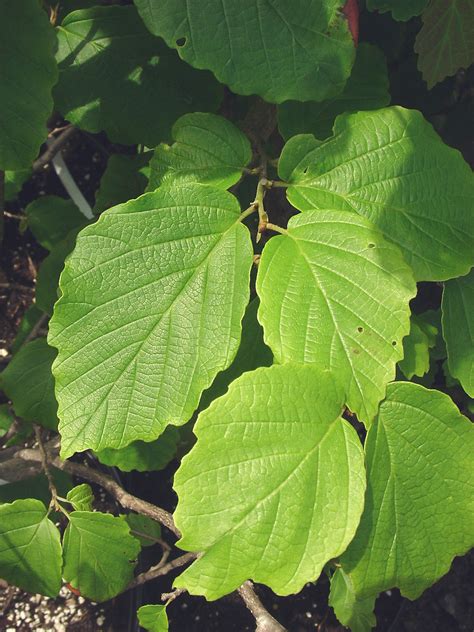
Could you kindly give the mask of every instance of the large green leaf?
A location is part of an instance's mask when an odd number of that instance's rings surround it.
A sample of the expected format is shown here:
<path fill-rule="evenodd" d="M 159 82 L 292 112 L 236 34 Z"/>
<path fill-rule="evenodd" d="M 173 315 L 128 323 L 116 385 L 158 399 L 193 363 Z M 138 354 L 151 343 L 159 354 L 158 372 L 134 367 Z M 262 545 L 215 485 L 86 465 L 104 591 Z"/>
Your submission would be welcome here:
<path fill-rule="evenodd" d="M 281 177 L 291 183 L 288 192 L 289 201 L 300 210 L 334 208 L 356 212 L 368 218 L 392 241 L 400 246 L 406 259 L 414 269 L 416 280 L 444 280 L 467 273 L 474 262 L 474 219 L 472 201 L 474 194 L 474 178 L 470 168 L 457 151 L 445 145 L 419 112 L 398 107 L 391 107 L 372 112 L 365 112 L 338 116 L 334 128 L 334 136 L 320 145 L 312 136 L 297 136 L 287 143 L 280 158 L 279 171 Z"/>
<path fill-rule="evenodd" d="M 64 563 L 63 576 L 66 581 L 80 591 L 81 595 L 98 602 L 110 599 L 126 588 L 133 576 L 133 571 L 140 548 L 139 541 L 130 534 L 128 525 L 122 518 L 98 512 L 76 511 L 70 514 L 70 521 L 64 535 L 63 545 L 64 551 Z"/>
<path fill-rule="evenodd" d="M 159 438 L 154 441 L 148 443 L 143 441 L 136 441 L 123 448 L 119 449 L 108 448 L 100 451 L 96 455 L 99 460 L 106 465 L 118 467 L 120 470 L 128 472 L 133 470 L 142 471 L 154 471 L 163 469 L 175 457 L 180 436 L 178 429 L 170 425 Z"/>
<path fill-rule="evenodd" d="M 474 543 L 474 506 L 472 493 L 474 436 L 474 426 L 459 411 L 447 395 L 410 383 L 397 382 L 389 386 L 377 420 L 369 430 L 365 443 L 368 484 L 364 512 L 356 536 L 341 559 L 343 569 L 350 577 L 356 594 L 360 597 L 370 596 L 397 586 L 405 596 L 415 599 L 428 587 L 447 572 L 454 556 L 464 554 Z"/>
<path fill-rule="evenodd" d="M 315 0 L 309 4 L 304 0 L 261 2 L 253 0 L 209 0 L 191 3 L 184 0 L 134 0 L 145 23 L 152 33 L 164 38 L 169 46 L 177 49 L 182 58 L 193 66 L 212 70 L 218 79 L 239 94 L 258 94 L 268 101 L 279 103 L 288 99 L 319 100 L 332 96 L 341 91 L 350 72 L 355 50 L 346 20 L 341 10 L 345 0 Z"/>
<path fill-rule="evenodd" d="M 41 145 L 45 141 L 47 134 L 46 123 L 53 109 L 51 91 L 57 80 L 57 68 L 54 56 L 56 41 L 54 31 L 49 22 L 47 14 L 37 0 L 24 0 L 17 2 L 10 0 L 0 0 L 0 65 L 1 71 L 0 94 L 0 170 L 12 170 L 28 168 L 37 155 Z"/>
<path fill-rule="evenodd" d="M 87 449 L 121 448 L 138 439 L 149 441 L 157 438 L 169 423 L 179 425 L 188 421 L 198 404 L 202 391 L 209 386 L 218 372 L 228 367 L 238 348 L 242 318 L 249 295 L 248 280 L 253 255 L 249 231 L 239 220 L 240 209 L 236 199 L 229 193 L 198 184 L 189 184 L 170 189 L 164 188 L 104 212 L 95 224 L 87 227 L 79 235 L 76 248 L 67 261 L 61 279 L 62 296 L 56 305 L 50 325 L 50 341 L 60 352 L 53 368 L 56 379 L 63 456 Z"/>
<path fill-rule="evenodd" d="M 446 342 L 449 370 L 452 376 L 458 379 L 464 389 L 470 396 L 474 398 L 474 269 L 466 276 L 448 281 L 445 285 L 442 303 L 442 317 L 443 335 Z"/>
<path fill-rule="evenodd" d="M 250 162 L 252 155 L 250 143 L 245 135 L 229 121 L 222 117 L 205 113 L 186 114 L 174 124 L 172 132 L 174 145 L 161 144 L 157 147 L 150 163 L 151 171 L 148 190 L 152 191 L 164 183 L 178 181 L 199 182 L 226 189 L 236 183 L 240 178 L 244 167 Z"/>
<path fill-rule="evenodd" d="M 14 411 L 20 418 L 38 423 L 48 428 L 55 429 L 57 425 L 57 404 L 54 392 L 54 381 L 51 369 L 52 363 L 56 356 L 56 350 L 47 345 L 46 338 L 39 338 L 28 343 L 18 351 L 7 367 L 0 375 L 0 387 L 12 401 Z"/>
<path fill-rule="evenodd" d="M 336 616 L 339 621 L 353 632 L 370 632 L 376 624 L 376 619 L 374 614 L 375 596 L 371 596 L 363 599 L 358 598 L 354 591 L 350 577 L 339 567 L 331 578 L 329 600 L 329 604 L 334 610 Z"/>
<path fill-rule="evenodd" d="M 17 500 L 13 503 L 0 505 L 0 577 L 10 583 L 33 593 L 40 593 L 54 598 L 58 595 L 61 585 L 61 570 L 62 564 L 60 535 L 56 526 L 48 519 L 46 508 L 42 502 L 31 498 L 23 500 Z"/>
<path fill-rule="evenodd" d="M 135 198 L 144 193 L 147 185 L 150 171 L 149 162 L 153 152 L 146 152 L 135 155 L 129 155 L 117 154 L 111 155 L 108 160 L 106 169 L 101 179 L 99 189 L 96 195 L 96 200 L 94 208 L 94 213 L 99 214 L 106 209 L 129 200 Z"/>
<path fill-rule="evenodd" d="M 200 415 L 195 428 L 198 442 L 185 458 L 175 477 L 175 486 L 179 499 L 175 520 L 183 535 L 178 546 L 204 554 L 175 580 L 175 585 L 212 600 L 231 592 L 249 578 L 267 585 L 280 595 L 298 592 L 306 582 L 316 580 L 326 562 L 345 550 L 357 527 L 364 502 L 365 476 L 361 446 L 355 430 L 340 417 L 343 406 L 343 391 L 333 383 L 331 375 L 312 366 L 285 364 L 246 373 L 232 383 L 227 394 L 216 400 Z"/>
<path fill-rule="evenodd" d="M 140 625 L 142 627 L 150 632 L 168 632 L 168 620 L 165 605 L 150 605 L 152 604 L 142 606 L 138 609 L 137 614 Z"/>
<path fill-rule="evenodd" d="M 58 59 L 60 71 L 59 82 L 54 92 L 57 107 L 66 118 L 78 126 L 91 132 L 106 131 L 111 140 L 128 144 L 142 143 L 151 147 L 169 137 L 171 126 L 178 116 L 190 111 L 216 109 L 221 96 L 221 89 L 210 74 L 196 71 L 180 61 L 178 56 L 147 31 L 133 6 L 108 6 L 76 11 L 68 15 L 58 29 Z"/>
<path fill-rule="evenodd" d="M 400 21 L 406 21 L 413 17 L 422 13 L 428 3 L 428 0 L 367 0 L 367 8 L 371 11 L 377 11 L 382 12 L 391 11 L 393 19 Z"/>
<path fill-rule="evenodd" d="M 257 290 L 261 300 L 259 318 L 264 328 L 265 340 L 272 350 L 277 362 L 293 361 L 317 364 L 321 368 L 331 370 L 346 392 L 346 404 L 367 424 L 372 420 L 385 393 L 386 384 L 395 377 L 395 364 L 403 355 L 402 340 L 409 330 L 409 301 L 417 291 L 411 273 L 397 248 L 385 241 L 381 234 L 364 218 L 352 213 L 333 211 L 311 211 L 291 218 L 286 235 L 272 238 L 264 248 L 258 270 Z"/>
<path fill-rule="evenodd" d="M 31 231 L 38 242 L 45 248 L 51 251 L 59 242 L 66 238 L 69 232 L 74 229 L 77 229 L 85 224 L 87 220 L 72 200 L 52 195 L 47 195 L 36 199 L 29 204 L 25 209 L 26 219 L 26 225 Z"/>
<path fill-rule="evenodd" d="M 470 0 L 431 0 L 427 8 L 423 13 L 423 26 L 417 36 L 415 43 L 415 50 L 418 54 L 418 66 L 430 89 L 447 76 L 451 76 L 460 68 L 468 68 L 474 61 L 474 3 Z"/>
<path fill-rule="evenodd" d="M 306 133 L 314 134 L 318 138 L 325 139 L 331 135 L 334 121 L 337 115 L 350 111 L 375 109 L 387 105 L 390 101 L 389 86 L 385 56 L 377 47 L 363 42 L 358 48 L 355 62 L 350 76 L 342 92 L 331 99 L 320 102 L 311 102 L 289 101 L 278 106 L 278 125 L 280 132 L 285 139 L 297 134 Z"/>

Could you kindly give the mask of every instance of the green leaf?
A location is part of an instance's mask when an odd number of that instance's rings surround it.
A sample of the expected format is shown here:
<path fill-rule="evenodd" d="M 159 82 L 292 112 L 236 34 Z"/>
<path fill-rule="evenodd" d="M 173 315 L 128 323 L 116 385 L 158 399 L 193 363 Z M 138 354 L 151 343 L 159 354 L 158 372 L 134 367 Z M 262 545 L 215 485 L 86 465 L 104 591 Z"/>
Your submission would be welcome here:
<path fill-rule="evenodd" d="M 331 578 L 329 600 L 329 604 L 334 610 L 336 616 L 339 621 L 353 632 L 369 632 L 376 626 L 376 619 L 374 613 L 375 595 L 364 599 L 358 599 L 354 591 L 350 577 L 339 567 Z"/>
<path fill-rule="evenodd" d="M 474 269 L 466 276 L 450 280 L 445 284 L 442 302 L 442 317 L 443 335 L 446 342 L 449 370 L 452 376 L 458 379 L 466 393 L 474 398 Z"/>
<path fill-rule="evenodd" d="M 25 212 L 27 219 L 27 226 L 31 231 L 38 242 L 45 248 L 50 251 L 61 241 L 66 238 L 69 232 L 82 226 L 86 223 L 86 218 L 79 210 L 72 200 L 65 199 L 52 195 L 37 198 L 26 207 Z"/>
<path fill-rule="evenodd" d="M 429 371 L 430 365 L 430 342 L 428 337 L 416 320 L 413 316 L 411 319 L 409 335 L 403 339 L 403 358 L 399 363 L 399 367 L 405 377 L 410 380 L 415 375 L 421 377 Z"/>
<path fill-rule="evenodd" d="M 134 0 L 139 12 L 150 31 L 164 39 L 171 48 L 176 48 L 183 59 L 194 67 L 212 70 L 218 79 L 239 94 L 258 94 L 267 101 L 279 103 L 288 99 L 321 100 L 334 95 L 341 91 L 350 72 L 354 57 L 354 45 L 346 20 L 341 10 L 345 0 L 315 0 L 309 4 L 304 0 L 294 0 L 290 3 L 284 0 L 263 3 L 252 0 L 241 0 L 237 3 L 227 0 L 207 0 L 203 3 L 191 4 L 183 0 Z"/>
<path fill-rule="evenodd" d="M 239 180 L 245 167 L 252 158 L 251 146 L 247 138 L 241 131 L 225 118 L 211 114 L 202 113 L 186 114 L 175 122 L 172 132 L 174 145 L 161 144 L 156 149 L 150 164 L 151 172 L 148 190 L 152 191 L 165 183 L 179 181 L 198 182 L 212 185 L 218 188 L 227 189 Z"/>
<path fill-rule="evenodd" d="M 157 540 L 161 538 L 161 527 L 157 522 L 146 516 L 134 513 L 130 513 L 125 516 L 125 520 L 129 526 L 133 536 L 137 538 L 143 548 L 144 547 L 153 546 Z"/>
<path fill-rule="evenodd" d="M 474 178 L 470 168 L 457 151 L 443 144 L 429 123 L 418 112 L 397 107 L 340 116 L 336 119 L 333 137 L 318 145 L 312 137 L 296 136 L 286 144 L 280 159 L 279 172 L 281 177 L 291 183 L 287 194 L 291 203 L 302 211 L 317 208 L 353 211 L 366 217 L 382 231 L 385 236 L 401 248 L 406 259 L 413 269 L 417 280 L 444 280 L 467 273 L 474 262 L 474 226 L 472 204 L 474 193 Z M 302 154 L 301 144 L 308 149 L 306 156 Z"/>
<path fill-rule="evenodd" d="M 320 102 L 311 102 L 289 101 L 278 106 L 278 126 L 280 132 L 285 139 L 297 134 L 306 133 L 314 134 L 318 138 L 324 139 L 330 136 L 336 116 L 348 111 L 376 109 L 386 105 L 390 102 L 389 86 L 385 56 L 378 47 L 363 42 L 358 48 L 356 57 L 352 72 L 342 92 L 331 99 Z"/>
<path fill-rule="evenodd" d="M 57 597 L 61 586 L 61 569 L 62 565 L 60 535 L 55 525 L 48 519 L 46 508 L 42 502 L 34 499 L 17 500 L 10 504 L 0 505 L 0 577 L 10 583 L 32 593 L 39 593 L 52 597 Z"/>
<path fill-rule="evenodd" d="M 472 500 L 474 429 L 468 419 L 462 416 L 449 397 L 443 393 L 410 383 L 397 382 L 388 387 L 386 400 L 382 403 L 377 421 L 370 427 L 365 444 L 368 484 L 364 513 L 356 536 L 341 559 L 343 569 L 350 577 L 358 598 L 374 595 L 383 590 L 398 587 L 404 596 L 415 600 L 428 587 L 447 572 L 454 557 L 465 553 L 474 543 L 474 504 Z"/>
<path fill-rule="evenodd" d="M 92 511 L 92 504 L 94 499 L 94 495 L 91 487 L 87 484 L 83 483 L 72 488 L 68 493 L 66 497 L 76 511 Z"/>
<path fill-rule="evenodd" d="M 137 612 L 139 624 L 146 630 L 150 632 L 168 632 L 168 620 L 165 605 L 146 605 L 140 607 Z"/>
<path fill-rule="evenodd" d="M 273 362 L 273 355 L 271 351 L 264 341 L 263 336 L 263 329 L 257 319 L 257 312 L 259 305 L 259 301 L 257 297 L 248 304 L 242 322 L 242 335 L 240 345 L 233 361 L 229 368 L 224 371 L 219 373 L 210 387 L 203 394 L 199 406 L 201 410 L 207 408 L 212 401 L 225 393 L 232 382 L 245 372 L 250 371 L 263 366 L 270 366 Z"/>
<path fill-rule="evenodd" d="M 48 505 L 51 499 L 51 494 L 49 489 L 48 480 L 44 474 L 40 474 L 35 476 L 30 476 L 13 482 L 0 485 L 0 504 L 5 503 L 12 503 L 19 499 L 29 499 L 34 498 L 40 500 L 44 505 Z M 53 480 L 59 495 L 64 496 L 72 486 L 72 480 L 69 475 L 61 471 L 53 469 L 51 473 L 53 477 Z M 25 444 L 26 439 L 24 435 L 21 440 L 17 443 Z"/>
<path fill-rule="evenodd" d="M 443 79 L 456 73 L 459 68 L 467 68 L 474 62 L 474 5 L 471 0 L 431 0 L 427 8 L 423 13 L 423 25 L 417 36 L 415 43 L 415 50 L 418 54 L 418 67 L 430 88 Z"/>
<path fill-rule="evenodd" d="M 107 448 L 96 453 L 97 459 L 104 464 L 117 467 L 124 472 L 135 470 L 143 472 L 146 471 L 157 471 L 166 467 L 176 454 L 178 444 L 180 437 L 178 430 L 174 426 L 169 426 L 159 438 L 152 442 L 136 441 L 125 447 L 119 449 Z"/>
<path fill-rule="evenodd" d="M 406 21 L 422 13 L 428 3 L 428 0 L 367 0 L 367 7 L 369 11 L 378 11 L 382 13 L 384 12 L 391 11 L 393 19 L 400 21 Z"/>
<path fill-rule="evenodd" d="M 39 338 L 24 345 L 12 359 L 5 370 L 0 375 L 0 386 L 12 402 L 13 408 L 16 414 L 25 420 L 34 422 L 54 430 L 57 426 L 57 404 L 54 392 L 54 381 L 51 370 L 52 364 L 57 352 L 48 345 L 45 338 Z"/>
<path fill-rule="evenodd" d="M 417 291 L 409 268 L 404 262 L 398 249 L 390 243 L 364 218 L 352 213 L 320 210 L 301 214 L 290 219 L 287 234 L 273 238 L 265 245 L 258 269 L 257 289 L 261 302 L 259 317 L 264 329 L 266 342 L 274 352 L 276 362 L 292 361 L 317 364 L 320 368 L 331 370 L 346 392 L 346 403 L 367 425 L 372 420 L 385 393 L 386 384 L 395 377 L 395 365 L 403 355 L 402 340 L 409 330 L 409 301 Z"/>
<path fill-rule="evenodd" d="M 112 141 L 128 144 L 142 143 L 152 148 L 167 137 L 176 118 L 189 111 L 216 109 L 222 96 L 221 88 L 209 73 L 197 72 L 185 64 L 159 40 L 149 34 L 133 6 L 108 6 L 76 11 L 68 15 L 58 29 L 58 60 L 60 71 L 59 82 L 54 92 L 57 107 L 64 117 L 81 128 L 94 133 L 104 130 Z"/>
<path fill-rule="evenodd" d="M 54 31 L 49 22 L 47 14 L 37 0 L 23 0 L 19 3 L 8 0 L 0 0 L 0 66 L 2 70 L 2 79 L 0 85 L 0 103 L 2 104 L 0 116 L 0 170 L 16 170 L 28 168 L 36 157 L 47 135 L 46 123 L 53 109 L 51 90 L 57 79 L 57 68 L 54 56 L 56 41 Z"/>
<path fill-rule="evenodd" d="M 139 542 L 130 534 L 128 525 L 122 518 L 103 513 L 84 511 L 76 511 L 70 514 L 70 522 L 65 532 L 63 541 L 64 555 L 64 565 L 63 574 L 64 580 L 80 591 L 82 596 L 98 602 L 105 601 L 113 597 L 126 588 L 133 577 L 133 571 L 140 548 Z"/>
<path fill-rule="evenodd" d="M 63 457 L 87 449 L 122 448 L 136 440 L 153 441 L 169 425 L 183 425 L 197 407 L 202 391 L 211 384 L 217 373 L 230 365 L 239 345 L 241 321 L 249 295 L 248 280 L 253 257 L 249 231 L 239 222 L 240 210 L 237 200 L 227 192 L 196 184 L 189 184 L 170 189 L 164 188 L 104 212 L 97 222 L 83 230 L 61 276 L 61 295 L 50 323 L 50 342 L 60 351 L 54 369 L 60 413 Z"/>
<path fill-rule="evenodd" d="M 447 355 L 446 346 L 443 338 L 441 334 L 442 327 L 441 322 L 441 309 L 435 310 L 428 310 L 416 316 L 417 323 L 428 337 L 430 350 L 430 355 L 434 361 L 446 359 Z"/>
<path fill-rule="evenodd" d="M 50 253 L 42 262 L 39 269 L 36 281 L 36 289 L 35 296 L 36 304 L 41 310 L 49 315 L 52 313 L 54 305 L 58 297 L 58 285 L 60 276 L 64 266 L 66 257 L 73 251 L 76 241 L 78 230 L 74 229 L 64 239 L 56 244 L 52 249 Z"/>
<path fill-rule="evenodd" d="M 152 155 L 150 151 L 135 155 L 131 155 L 113 154 L 108 160 L 106 169 L 101 179 L 99 189 L 96 196 L 96 200 L 94 208 L 94 213 L 99 214 L 108 208 L 135 198 L 144 193 L 147 185 L 150 171 L 148 164 Z"/>
<path fill-rule="evenodd" d="M 175 477 L 175 487 L 179 500 L 175 515 L 176 524 L 183 535 L 178 544 L 182 549 L 203 552 L 202 556 L 178 577 L 173 584 L 212 600 L 231 592 L 249 578 L 267 585 L 280 596 L 298 592 L 306 582 L 317 579 L 325 563 L 345 550 L 357 527 L 364 502 L 365 476 L 361 444 L 354 429 L 340 417 L 343 406 L 343 393 L 334 383 L 330 374 L 308 365 L 286 364 L 246 373 L 232 383 L 227 394 L 216 400 L 199 417 L 195 427 L 198 443 L 184 459 Z"/>
<path fill-rule="evenodd" d="M 24 170 L 12 171 L 5 171 L 4 193 L 4 197 L 6 202 L 10 201 L 16 198 L 18 194 L 21 190 L 24 183 L 28 180 L 32 173 L 30 169 L 22 169 Z"/>

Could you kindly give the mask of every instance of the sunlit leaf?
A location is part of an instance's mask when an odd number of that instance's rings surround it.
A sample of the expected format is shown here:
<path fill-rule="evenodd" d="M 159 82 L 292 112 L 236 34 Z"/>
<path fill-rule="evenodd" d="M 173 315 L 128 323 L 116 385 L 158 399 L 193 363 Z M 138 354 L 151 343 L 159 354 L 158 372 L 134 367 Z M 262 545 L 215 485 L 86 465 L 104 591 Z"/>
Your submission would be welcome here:
<path fill-rule="evenodd" d="M 409 330 L 409 301 L 417 291 L 410 270 L 403 260 L 398 248 L 387 242 L 377 230 L 364 218 L 352 213 L 320 210 L 307 212 L 291 218 L 285 235 L 272 238 L 264 248 L 258 270 L 257 289 L 261 302 L 259 317 L 264 329 L 266 342 L 272 350 L 277 362 L 295 361 L 315 364 L 321 368 L 331 370 L 346 392 L 346 403 L 367 425 L 372 420 L 385 393 L 386 384 L 395 377 L 395 365 L 403 355 L 402 340 Z"/>
<path fill-rule="evenodd" d="M 330 374 L 310 366 L 286 364 L 247 372 L 231 384 L 228 392 L 200 415 L 195 427 L 198 443 L 184 459 L 175 477 L 175 487 L 179 500 L 174 519 L 183 535 L 178 544 L 182 549 L 204 552 L 199 558 L 175 580 L 175 585 L 212 600 L 231 592 L 249 578 L 265 584 L 281 595 L 298 592 L 306 582 L 317 579 L 325 563 L 345 550 L 357 527 L 364 502 L 365 476 L 361 445 L 356 432 L 340 415 L 343 407 L 343 392 L 334 383 Z"/>
<path fill-rule="evenodd" d="M 196 184 L 187 184 L 171 189 L 162 188 L 104 212 L 96 223 L 83 230 L 61 276 L 61 296 L 50 324 L 50 341 L 60 352 L 53 368 L 56 379 L 63 456 L 87 449 L 122 448 L 136 440 L 151 441 L 157 438 L 168 424 L 181 425 L 188 421 L 198 404 L 202 391 L 211 384 L 217 373 L 230 365 L 239 345 L 241 321 L 249 295 L 248 285 L 252 254 L 249 231 L 239 220 L 240 208 L 235 198 L 227 192 Z"/>
<path fill-rule="evenodd" d="M 291 203 L 302 211 L 318 208 L 325 209 L 331 208 L 355 212 L 366 217 L 381 230 L 386 237 L 400 247 L 408 263 L 412 266 L 417 280 L 444 280 L 467 273 L 474 263 L 474 212 L 472 204 L 474 193 L 474 177 L 470 168 L 459 152 L 445 145 L 419 112 L 398 107 L 392 107 L 379 110 L 338 116 L 334 128 L 334 135 L 322 144 L 310 136 L 296 136 L 286 144 L 279 162 L 279 175 L 291 184 L 288 190 L 288 197 Z"/>
<path fill-rule="evenodd" d="M 448 571 L 454 557 L 465 553 L 474 543 L 474 505 L 472 496 L 474 432 L 471 422 L 462 415 L 446 394 L 409 383 L 397 382 L 388 387 L 386 400 L 382 403 L 378 418 L 369 430 L 365 444 L 368 484 L 364 513 L 355 537 L 341 559 L 343 571 L 348 574 L 358 598 L 373 596 L 381 591 L 396 587 L 408 598 L 415 599 L 428 587 Z"/>

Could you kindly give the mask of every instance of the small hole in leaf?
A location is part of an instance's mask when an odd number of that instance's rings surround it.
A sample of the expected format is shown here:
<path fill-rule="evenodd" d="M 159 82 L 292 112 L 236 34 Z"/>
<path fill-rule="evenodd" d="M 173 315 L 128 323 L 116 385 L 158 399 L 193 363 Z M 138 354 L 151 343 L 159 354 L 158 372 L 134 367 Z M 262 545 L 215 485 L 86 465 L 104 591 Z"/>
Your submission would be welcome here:
<path fill-rule="evenodd" d="M 358 332 L 361 333 L 363 332 L 363 327 L 361 326 L 360 325 L 357 329 Z"/>
<path fill-rule="evenodd" d="M 308 167 L 307 167 L 303 170 L 303 174 L 307 174 L 308 172 Z"/>
<path fill-rule="evenodd" d="M 392 346 L 396 346 L 397 344 L 397 342 L 396 341 L 392 341 Z"/>
<path fill-rule="evenodd" d="M 374 248 L 375 246 L 375 244 L 373 243 L 369 243 L 368 246 L 368 248 Z"/>
<path fill-rule="evenodd" d="M 186 38 L 184 37 L 180 38 L 179 37 L 176 41 L 176 46 L 179 47 L 183 47 L 186 43 Z"/>

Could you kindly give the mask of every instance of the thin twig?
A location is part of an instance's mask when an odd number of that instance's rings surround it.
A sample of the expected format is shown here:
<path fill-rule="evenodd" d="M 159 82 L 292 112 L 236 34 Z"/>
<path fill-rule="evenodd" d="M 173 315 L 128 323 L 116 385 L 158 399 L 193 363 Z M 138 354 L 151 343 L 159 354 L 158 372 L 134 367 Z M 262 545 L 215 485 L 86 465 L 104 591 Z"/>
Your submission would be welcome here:
<path fill-rule="evenodd" d="M 34 161 L 32 167 L 34 172 L 38 172 L 51 161 L 62 148 L 72 135 L 76 133 L 77 129 L 72 125 L 68 125 L 55 140 L 51 142 L 45 151 L 38 159 Z"/>
<path fill-rule="evenodd" d="M 39 333 L 43 327 L 47 322 L 49 318 L 48 314 L 44 313 L 39 319 L 32 328 L 31 330 L 25 338 L 21 345 L 22 346 L 26 345 L 29 342 L 36 338 Z"/>
<path fill-rule="evenodd" d="M 277 232 L 281 234 L 288 234 L 288 233 L 287 229 L 285 229 L 279 226 L 269 222 L 267 222 L 266 227 L 266 229 L 271 230 L 275 232 Z"/>
<path fill-rule="evenodd" d="M 257 187 L 256 193 L 256 197 L 254 203 L 257 207 L 258 212 L 259 216 L 259 225 L 258 225 L 256 241 L 258 243 L 260 240 L 262 234 L 266 230 L 269 219 L 264 207 L 264 199 L 267 189 L 271 186 L 271 182 L 264 175 L 259 181 Z"/>
<path fill-rule="evenodd" d="M 21 221 L 26 219 L 26 215 L 22 214 L 14 214 L 4 210 L 4 216 L 9 218 L 10 219 L 14 219 L 18 221 Z"/>
<path fill-rule="evenodd" d="M 48 482 L 48 485 L 51 496 L 50 507 L 51 509 L 60 510 L 60 506 L 58 502 L 58 493 L 50 470 L 48 456 L 41 435 L 41 428 L 37 424 L 33 424 L 36 440 L 38 444 L 41 461 L 43 470 Z"/>
<path fill-rule="evenodd" d="M 287 632 L 285 628 L 267 611 L 253 589 L 253 585 L 251 581 L 246 581 L 238 590 L 238 591 L 246 606 L 255 618 L 257 626 L 256 628 L 256 632 Z"/>
<path fill-rule="evenodd" d="M 177 588 L 172 591 L 167 593 L 162 593 L 161 597 L 161 601 L 166 601 L 167 605 L 173 601 L 182 594 L 186 592 L 187 592 L 185 588 Z"/>
<path fill-rule="evenodd" d="M 56 468 L 77 477 L 100 486 L 119 502 L 122 507 L 129 509 L 135 512 L 149 517 L 165 526 L 179 538 L 181 534 L 174 523 L 173 516 L 167 511 L 133 495 L 124 490 L 120 485 L 109 476 L 87 466 L 70 461 L 63 461 L 58 457 L 50 460 L 50 464 Z M 15 457 L 20 458 L 26 461 L 42 461 L 38 451 L 33 449 L 23 449 L 16 452 Z"/>
<path fill-rule="evenodd" d="M 129 590 L 148 582 L 158 577 L 163 576 L 197 558 L 197 553 L 187 553 L 163 565 L 161 562 L 136 576 L 133 581 L 129 584 L 125 590 Z"/>
<path fill-rule="evenodd" d="M 258 205 L 256 201 L 255 201 L 245 210 L 240 214 L 239 219 L 241 221 L 242 221 L 247 218 L 247 217 L 253 213 L 258 210 Z"/>

